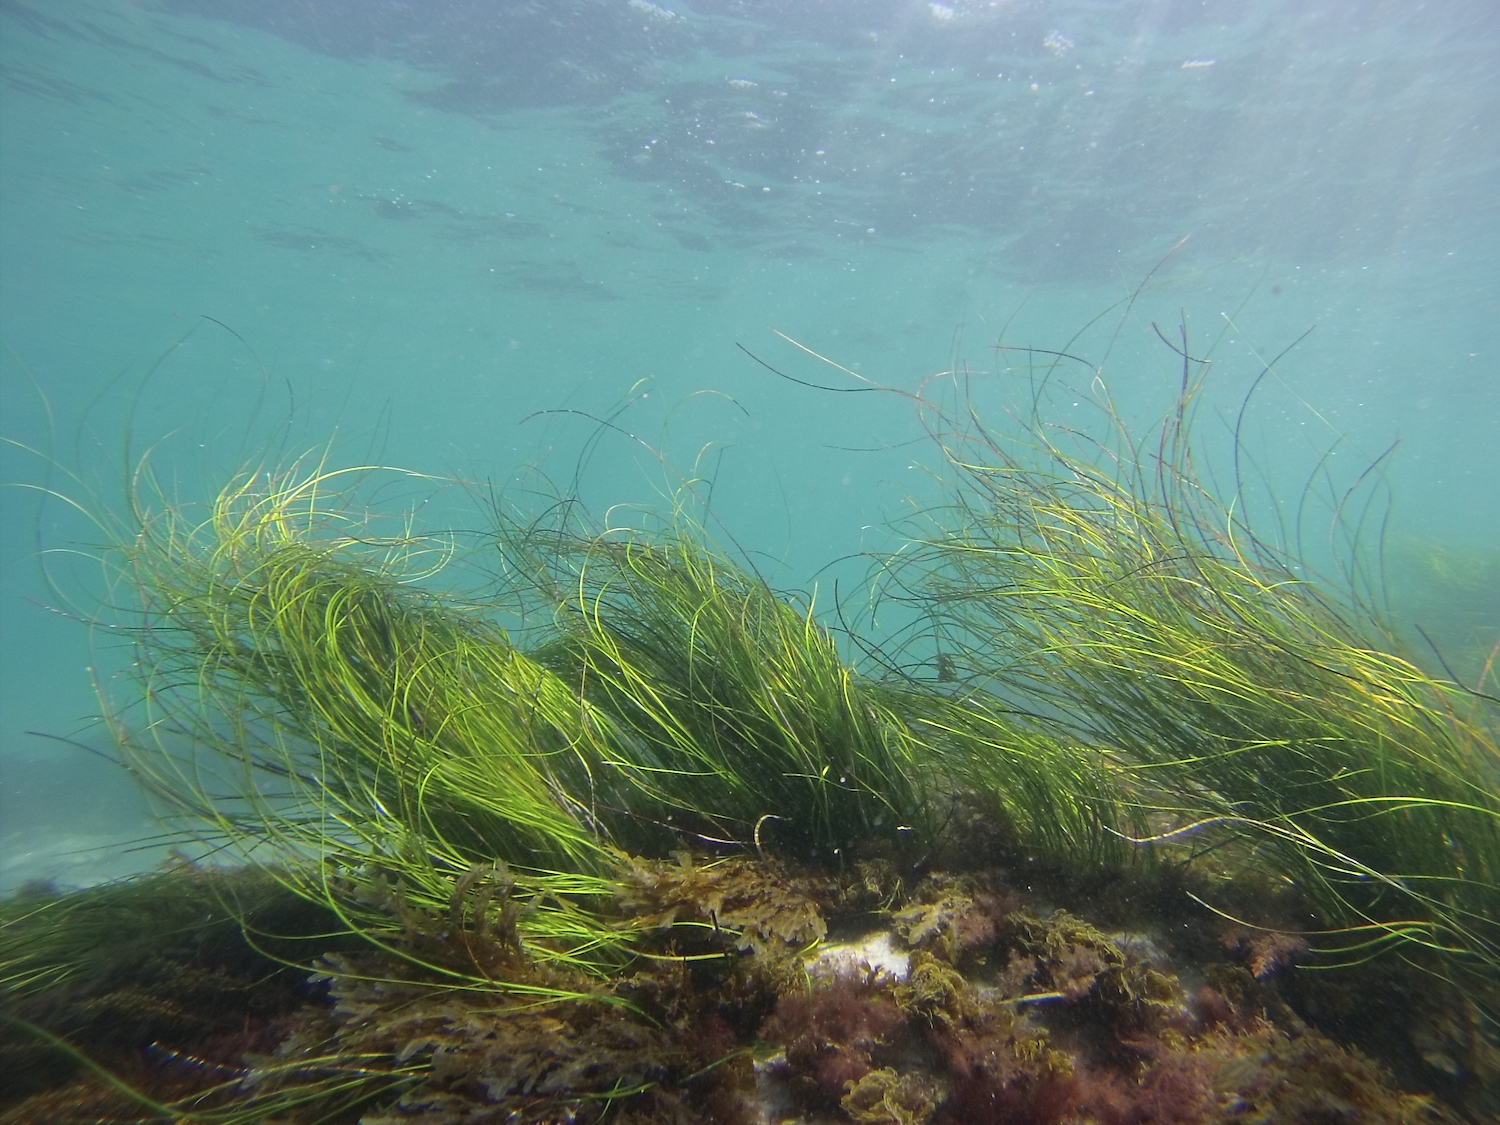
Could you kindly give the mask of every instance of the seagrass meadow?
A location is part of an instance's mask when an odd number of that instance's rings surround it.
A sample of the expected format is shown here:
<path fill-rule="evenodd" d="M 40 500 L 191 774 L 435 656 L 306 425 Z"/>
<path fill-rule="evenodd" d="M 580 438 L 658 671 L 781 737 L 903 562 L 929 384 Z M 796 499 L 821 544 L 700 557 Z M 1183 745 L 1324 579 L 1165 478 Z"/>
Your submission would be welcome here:
<path fill-rule="evenodd" d="M 1490 664 L 1464 682 L 1410 653 L 1384 614 L 1349 494 L 1334 497 L 1349 548 L 1321 578 L 1284 530 L 1251 527 L 1238 461 L 1225 489 L 1197 467 L 1191 429 L 1202 369 L 1184 342 L 1178 403 L 1153 430 L 1132 436 L 1101 394 L 1102 432 L 1057 427 L 1045 412 L 1070 357 L 1025 353 L 1028 410 L 993 428 L 955 375 L 915 395 L 948 498 L 901 521 L 899 550 L 870 557 L 867 595 L 832 606 L 770 586 L 741 553 L 719 547 L 693 482 L 682 483 L 662 516 L 601 524 L 565 497 L 533 514 L 494 502 L 483 535 L 431 536 L 377 506 L 388 470 L 311 461 L 240 475 L 203 507 L 176 501 L 144 464 L 103 556 L 138 658 L 133 695 L 110 712 L 119 754 L 195 857 L 148 876 L 71 893 L 29 887 L 0 906 L 4 1002 L 0 1122 L 456 1122 L 1483 1122 L 1500 1112 L 1500 700 Z"/>

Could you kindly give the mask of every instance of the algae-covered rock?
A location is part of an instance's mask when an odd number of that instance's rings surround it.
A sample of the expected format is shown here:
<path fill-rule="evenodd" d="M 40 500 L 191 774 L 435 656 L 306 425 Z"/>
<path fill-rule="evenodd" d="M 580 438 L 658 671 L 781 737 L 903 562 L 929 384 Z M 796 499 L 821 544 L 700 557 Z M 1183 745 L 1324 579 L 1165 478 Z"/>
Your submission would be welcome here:
<path fill-rule="evenodd" d="M 937 1109 L 939 1097 L 930 1080 L 915 1074 L 900 1074 L 892 1068 L 882 1068 L 868 1073 L 856 1082 L 851 1082 L 840 1104 L 851 1120 L 861 1125 L 926 1125 Z"/>
<path fill-rule="evenodd" d="M 820 941 L 828 932 L 821 906 L 833 896 L 833 880 L 807 873 L 793 873 L 774 860 L 731 858 L 702 863 L 687 852 L 680 852 L 672 861 L 631 859 L 626 869 L 621 894 L 623 906 L 646 928 L 667 928 L 686 921 L 727 935 L 736 948 L 764 955 L 782 955 Z"/>
<path fill-rule="evenodd" d="M 137 1099 L 250 1113 L 291 1125 L 331 1120 L 383 1125 L 467 1125 L 482 1122 L 682 1122 L 932 1125 L 1154 1123 L 1438 1125 L 1459 1119 L 1426 1091 L 1402 1092 L 1378 1063 L 1306 1024 L 1280 995 L 1288 969 L 1256 976 L 1240 943 L 1213 939 L 1188 944 L 1211 960 L 1179 960 L 1166 936 L 1104 929 L 1081 913 L 1033 904 L 998 871 L 916 879 L 910 901 L 892 903 L 887 925 L 826 944 L 829 951 L 879 948 L 903 958 L 899 974 L 854 957 L 820 957 L 818 934 L 872 918 L 864 908 L 839 910 L 835 879 L 757 859 L 719 861 L 686 855 L 669 860 L 631 859 L 619 924 L 653 927 L 662 950 L 605 975 L 524 957 L 505 933 L 477 915 L 481 876 L 457 880 L 451 914 L 420 914 L 388 888 L 387 904 L 406 918 L 390 950 L 331 949 L 328 937 L 302 932 L 300 949 L 329 948 L 302 972 L 285 965 L 257 977 L 227 977 L 224 957 L 187 973 L 181 951 L 222 949 L 246 918 L 270 919 L 272 901 L 244 897 L 246 888 L 274 891 L 254 873 L 170 871 L 145 884 L 149 894 L 224 895 L 233 886 L 253 908 L 232 925 L 211 910 L 154 949 L 179 969 L 150 978 L 151 958 L 110 962 L 136 965 L 134 982 L 116 976 L 105 992 L 54 984 L 31 995 L 88 1006 L 125 993 L 139 998 L 135 1020 L 118 1023 L 110 1040 L 53 1023 L 77 1051 L 136 1091 L 134 1097 L 78 1063 L 42 1074 L 41 1089 L 17 1090 L 0 1112 L 5 1123 L 146 1121 L 153 1113 Z M 60 907 L 76 920 L 111 897 L 85 892 Z M 1224 924 L 1206 912 L 1200 922 L 1215 934 Z M 1458 1049 L 1428 1036 L 1427 1052 Z M 219 991 L 199 987 L 211 970 Z M 28 1041 L 12 1029 L 10 1049 Z"/>

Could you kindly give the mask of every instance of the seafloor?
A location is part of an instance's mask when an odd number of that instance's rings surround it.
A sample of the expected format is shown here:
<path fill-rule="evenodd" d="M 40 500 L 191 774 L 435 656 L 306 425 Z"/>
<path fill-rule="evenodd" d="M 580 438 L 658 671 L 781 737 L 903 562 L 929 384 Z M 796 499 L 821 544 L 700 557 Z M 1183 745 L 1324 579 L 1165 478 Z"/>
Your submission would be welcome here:
<path fill-rule="evenodd" d="M 1315 1123 L 1492 1121 L 1500 1107 L 1500 1054 L 1464 995 L 1390 956 L 1341 970 L 1311 967 L 1298 928 L 1310 915 L 1294 893 L 1241 876 L 1215 899 L 1286 928 L 1248 927 L 1200 904 L 1187 868 L 1167 861 L 1139 871 L 1063 869 L 1011 853 L 978 812 L 948 856 L 867 858 L 840 872 L 791 867 L 769 855 L 633 861 L 614 909 L 620 924 L 656 931 L 613 979 L 582 978 L 527 961 L 504 920 L 476 928 L 457 904 L 450 917 L 423 917 L 390 896 L 405 931 L 387 952 L 337 937 L 338 919 L 284 890 L 267 871 L 183 865 L 139 880 L 62 896 L 35 886 L 6 902 L 5 958 L 12 979 L 66 960 L 71 974 L 54 985 L 11 993 L 0 1051 L 0 1123 L 173 1121 L 364 1122 L 370 1125 L 526 1122 L 920 1123 Z M 474 972 L 522 990 L 455 987 L 453 974 Z"/>

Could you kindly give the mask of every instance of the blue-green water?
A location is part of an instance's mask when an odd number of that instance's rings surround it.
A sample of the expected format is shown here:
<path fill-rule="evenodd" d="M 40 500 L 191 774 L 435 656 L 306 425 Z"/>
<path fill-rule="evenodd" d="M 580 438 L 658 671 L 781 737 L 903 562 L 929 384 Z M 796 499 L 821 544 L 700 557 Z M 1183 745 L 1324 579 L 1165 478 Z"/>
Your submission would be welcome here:
<path fill-rule="evenodd" d="M 76 744 L 106 750 L 93 681 L 110 683 L 128 654 L 118 637 L 75 621 L 117 598 L 85 554 L 102 535 L 37 485 L 119 510 L 126 468 L 145 452 L 183 498 L 207 495 L 241 464 L 285 458 L 333 439 L 334 463 L 381 462 L 504 485 L 536 466 L 595 506 L 660 502 L 676 471 L 711 474 L 716 517 L 775 583 L 831 584 L 830 561 L 897 542 L 887 525 L 908 499 L 937 495 L 914 407 L 899 395 L 822 393 L 773 376 L 737 346 L 810 383 L 860 385 L 783 341 L 777 331 L 883 385 L 913 391 L 934 373 L 968 364 L 984 396 L 1005 397 L 993 343 L 1063 348 L 1098 363 L 1126 417 L 1144 422 L 1171 403 L 1181 367 L 1150 326 L 1215 347 L 1202 435 L 1210 453 L 1264 361 L 1313 328 L 1260 387 L 1244 434 L 1260 465 L 1288 496 L 1339 437 L 1333 475 L 1344 482 L 1396 441 L 1385 471 L 1412 604 L 1451 636 L 1495 621 L 1494 554 L 1500 546 L 1500 383 L 1493 340 L 1500 313 L 1500 16 L 1492 3 L 1095 3 L 758 0 L 367 3 L 357 0 L 6 0 L 1 4 L 0 391 L 4 434 L 0 590 L 0 887 L 38 876 L 80 882 L 156 864 L 159 852 L 127 846 L 152 832 L 126 778 Z M 1462 572 L 1446 602 L 1422 558 Z M 590 421 L 624 407 L 608 432 Z M 1151 277 L 1128 311 L 1116 304 Z"/>

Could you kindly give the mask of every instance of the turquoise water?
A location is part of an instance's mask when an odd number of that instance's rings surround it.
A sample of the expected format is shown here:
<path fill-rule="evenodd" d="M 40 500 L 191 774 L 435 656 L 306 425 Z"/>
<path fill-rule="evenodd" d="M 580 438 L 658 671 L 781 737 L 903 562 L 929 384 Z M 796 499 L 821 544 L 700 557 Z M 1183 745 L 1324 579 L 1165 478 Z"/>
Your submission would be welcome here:
<path fill-rule="evenodd" d="M 854 389 L 856 378 L 795 348 L 779 332 L 880 385 L 916 392 L 936 372 L 969 367 L 979 401 L 999 408 L 1016 382 L 995 342 L 1077 353 L 1079 394 L 1052 407 L 1089 413 L 1089 365 L 1099 364 L 1124 417 L 1143 425 L 1171 403 L 1181 364 L 1150 327 L 1213 349 L 1201 434 L 1210 460 L 1227 449 L 1227 421 L 1267 360 L 1313 329 L 1259 386 L 1243 435 L 1280 495 L 1295 497 L 1324 450 L 1344 483 L 1385 450 L 1397 601 L 1447 637 L 1468 638 L 1500 620 L 1490 582 L 1500 544 L 1500 390 L 1492 328 L 1500 317 L 1500 20 L 1491 3 L 1057 3 L 477 1 L 1 2 L 0 356 L 4 491 L 0 493 L 0 888 L 34 877 L 83 882 L 156 864 L 146 809 L 107 760 L 94 681 L 108 690 L 129 657 L 125 637 L 79 623 L 120 598 L 87 555 L 102 534 L 40 486 L 119 512 L 127 469 L 144 453 L 183 499 L 208 495 L 238 467 L 325 446 L 336 464 L 380 462 L 518 489 L 542 473 L 601 512 L 616 503 L 659 506 L 679 475 L 711 476 L 714 516 L 773 582 L 801 590 L 859 578 L 847 556 L 897 544 L 888 521 L 939 492 L 915 407 L 902 395 L 824 393 L 777 377 L 741 350 L 802 381 Z M 423 513 L 431 527 L 465 518 L 442 491 Z"/>

